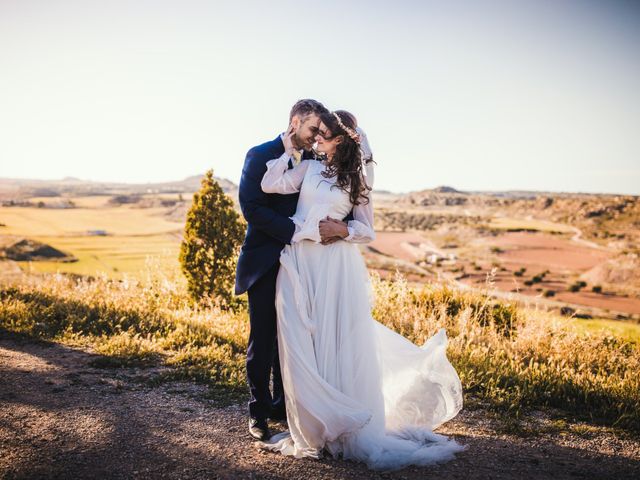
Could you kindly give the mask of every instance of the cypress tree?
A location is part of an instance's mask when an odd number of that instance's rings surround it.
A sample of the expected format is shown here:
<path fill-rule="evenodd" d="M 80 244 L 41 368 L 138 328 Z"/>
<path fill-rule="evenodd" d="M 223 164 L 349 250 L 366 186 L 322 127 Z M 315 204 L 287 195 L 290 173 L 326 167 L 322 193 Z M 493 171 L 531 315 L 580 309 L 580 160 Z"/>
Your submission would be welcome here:
<path fill-rule="evenodd" d="M 228 308 L 234 305 L 233 289 L 237 254 L 245 233 L 245 227 L 239 215 L 234 208 L 233 201 L 224 192 L 213 176 L 213 170 L 208 170 L 202 180 L 200 190 L 194 194 L 192 205 L 187 215 L 183 240 L 181 244 L 179 259 L 182 271 L 187 279 L 189 295 L 195 303 L 205 303 L 209 299 L 223 308 Z"/>

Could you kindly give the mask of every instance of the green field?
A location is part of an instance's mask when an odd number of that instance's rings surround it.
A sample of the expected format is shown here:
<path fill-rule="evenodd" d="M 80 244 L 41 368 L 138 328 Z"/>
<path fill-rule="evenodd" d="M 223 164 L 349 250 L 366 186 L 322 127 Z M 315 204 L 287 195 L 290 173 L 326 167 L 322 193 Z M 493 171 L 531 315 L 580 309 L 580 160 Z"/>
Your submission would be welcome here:
<path fill-rule="evenodd" d="M 135 276 L 144 274 L 146 262 L 151 261 L 159 262 L 162 269 L 174 269 L 178 267 L 178 259 L 179 242 L 175 234 L 158 234 L 160 235 L 97 237 L 31 237 L 37 240 L 51 245 L 60 250 L 73 254 L 80 261 L 69 263 L 50 261 L 18 262 L 22 269 L 26 271 L 55 273 L 59 271 L 87 275 L 94 275 L 98 273 L 104 273 L 111 278 L 119 278 L 125 273 Z"/>
<path fill-rule="evenodd" d="M 163 208 L 138 208 L 130 206 L 107 206 L 108 197 L 85 197 L 76 202 L 84 208 L 64 209 L 10 207 L 0 207 L 0 222 L 7 225 L 1 229 L 2 234 L 28 238 L 42 242 L 77 258 L 77 262 L 66 263 L 46 261 L 18 262 L 23 270 L 39 272 L 66 272 L 93 275 L 101 272 L 112 278 L 119 278 L 125 273 L 136 276 L 145 270 L 145 264 L 151 259 L 163 268 L 174 269 L 178 267 L 177 257 L 183 225 L 166 219 L 163 215 L 167 210 Z M 103 230 L 107 232 L 106 236 L 86 234 L 90 230 Z"/>
<path fill-rule="evenodd" d="M 573 318 L 568 320 L 579 332 L 596 334 L 603 333 L 609 334 L 623 340 L 640 344 L 640 324 L 627 321 L 604 319 L 579 319 Z"/>
<path fill-rule="evenodd" d="M 504 217 L 495 217 L 491 219 L 490 227 L 500 230 L 533 230 L 543 232 L 573 233 L 575 231 L 572 228 L 564 224 L 541 220 L 527 219 L 520 219 Z"/>

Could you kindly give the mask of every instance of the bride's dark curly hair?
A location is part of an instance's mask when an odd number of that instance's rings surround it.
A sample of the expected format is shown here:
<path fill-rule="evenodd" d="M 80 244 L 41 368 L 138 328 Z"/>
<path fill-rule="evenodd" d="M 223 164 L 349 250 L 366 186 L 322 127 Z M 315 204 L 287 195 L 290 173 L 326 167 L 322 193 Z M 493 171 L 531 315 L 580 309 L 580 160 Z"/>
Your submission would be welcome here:
<path fill-rule="evenodd" d="M 349 136 L 347 132 L 341 127 L 332 113 L 328 112 L 320 114 L 320 119 L 331 133 L 331 137 L 326 139 L 334 138 L 341 135 L 344 139 L 336 147 L 336 151 L 331 161 L 322 173 L 325 178 L 337 177 L 335 185 L 342 190 L 349 193 L 351 204 L 356 205 L 370 202 L 367 193 L 371 190 L 364 181 L 363 177 L 361 152 L 359 144 Z M 336 111 L 343 125 L 356 132 L 355 117 L 347 112 L 343 111 Z"/>

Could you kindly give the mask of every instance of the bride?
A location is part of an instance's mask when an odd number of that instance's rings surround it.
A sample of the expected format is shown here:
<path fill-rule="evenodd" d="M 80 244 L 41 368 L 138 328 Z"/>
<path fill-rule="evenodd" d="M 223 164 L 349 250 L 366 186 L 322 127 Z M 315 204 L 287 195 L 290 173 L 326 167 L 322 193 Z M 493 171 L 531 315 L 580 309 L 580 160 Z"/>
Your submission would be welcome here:
<path fill-rule="evenodd" d="M 425 465 L 448 460 L 465 447 L 431 430 L 455 416 L 462 407 L 462 391 L 459 376 L 446 358 L 447 337 L 443 328 L 420 348 L 372 318 L 369 279 L 363 259 L 356 244 L 374 240 L 373 206 L 370 194 L 373 177 L 373 164 L 365 135 L 356 125 L 354 115 L 340 111 L 323 114 L 316 142 L 324 161 L 304 160 L 296 164 L 292 157 L 291 128 L 284 137 L 285 153 L 279 158 L 269 161 L 261 185 L 264 192 L 286 194 L 300 192 L 296 213 L 292 218 L 297 231 L 281 253 L 276 291 L 278 345 L 286 402 L 288 431 L 258 443 L 260 447 L 292 456 L 320 458 L 323 452 L 366 463 L 369 468 L 390 470 L 412 465 Z M 354 219 L 346 224 L 325 219 L 346 217 L 352 210 Z M 327 241 L 326 231 L 337 231 L 339 236 Z M 295 166 L 289 169 L 290 159 Z"/>

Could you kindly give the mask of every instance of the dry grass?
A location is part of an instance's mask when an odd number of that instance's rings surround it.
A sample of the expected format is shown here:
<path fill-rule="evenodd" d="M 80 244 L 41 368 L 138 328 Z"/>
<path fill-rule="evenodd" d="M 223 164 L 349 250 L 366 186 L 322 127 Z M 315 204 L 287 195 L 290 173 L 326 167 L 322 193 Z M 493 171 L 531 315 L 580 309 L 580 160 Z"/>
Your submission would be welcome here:
<path fill-rule="evenodd" d="M 576 329 L 570 322 L 541 311 L 520 309 L 514 304 L 456 290 L 445 285 L 433 285 L 418 289 L 410 288 L 401 276 L 387 283 L 374 276 L 372 282 L 375 298 L 374 317 L 420 345 L 440 327 L 446 328 L 450 339 L 448 354 L 460 374 L 468 400 L 477 399 L 497 409 L 518 415 L 529 407 L 554 407 L 574 417 L 585 418 L 640 432 L 640 351 L 637 345 L 605 331 Z M 161 364 L 170 367 L 170 378 L 189 378 L 224 388 L 236 395 L 245 391 L 244 357 L 248 326 L 246 310 L 225 313 L 212 307 L 194 309 L 190 307 L 183 279 L 163 273 L 154 265 L 145 279 L 114 281 L 102 276 L 91 281 L 59 275 L 34 276 L 0 287 L 0 327 L 9 331 L 62 342 L 79 342 L 90 346 L 103 356 L 103 366 Z"/>
<path fill-rule="evenodd" d="M 0 290 L 0 327 L 12 332 L 24 334 L 34 337 L 89 346 L 105 357 L 97 361 L 102 366 L 109 367 L 150 364 L 158 361 L 173 368 L 173 375 L 183 378 L 191 378 L 234 389 L 244 384 L 244 354 L 248 328 L 246 313 L 223 312 L 212 307 L 192 308 L 189 303 L 184 280 L 175 272 L 173 277 L 166 275 L 165 270 L 156 263 L 149 265 L 146 278 L 128 278 L 116 282 L 103 275 L 91 280 L 59 274 L 49 275 L 30 275 L 16 283 L 5 283 Z"/>
<path fill-rule="evenodd" d="M 391 283 L 376 282 L 377 303 L 374 312 L 375 317 L 419 344 L 442 327 L 446 328 L 450 339 L 448 354 L 460 374 L 467 395 L 472 395 L 518 415 L 527 407 L 549 406 L 571 413 L 575 416 L 640 431 L 640 350 L 638 344 L 608 330 L 577 328 L 573 323 L 544 311 L 519 308 L 515 305 L 491 299 L 487 296 L 458 291 L 443 285 L 426 286 L 420 290 L 410 289 L 401 277 Z"/>

